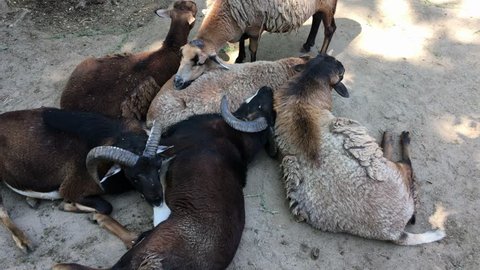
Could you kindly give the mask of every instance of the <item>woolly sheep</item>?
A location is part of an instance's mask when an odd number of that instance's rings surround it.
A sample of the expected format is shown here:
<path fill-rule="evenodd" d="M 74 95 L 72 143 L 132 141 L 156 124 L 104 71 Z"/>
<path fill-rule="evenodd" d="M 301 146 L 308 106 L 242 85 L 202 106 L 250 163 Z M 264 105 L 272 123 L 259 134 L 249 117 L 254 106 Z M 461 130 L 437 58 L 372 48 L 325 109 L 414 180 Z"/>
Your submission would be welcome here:
<path fill-rule="evenodd" d="M 402 133 L 403 159 L 398 162 L 391 162 L 391 139 L 389 133 L 385 134 L 384 152 L 368 134 L 366 128 L 353 120 L 336 117 L 331 113 L 332 107 L 331 89 L 335 89 L 341 95 L 348 96 L 348 91 L 341 82 L 345 70 L 340 62 L 329 56 L 319 55 L 308 63 L 303 72 L 277 91 L 275 102 L 275 108 L 277 115 L 275 130 L 286 187 L 292 213 L 302 220 L 321 230 L 333 232 L 345 232 L 368 238 L 391 241 L 401 245 L 413 245 L 438 241 L 446 235 L 441 229 L 420 234 L 413 234 L 405 231 L 405 226 L 414 217 L 415 193 L 412 170 L 408 150 L 410 138 L 407 132 Z"/>
<path fill-rule="evenodd" d="M 239 55 L 235 63 L 242 63 L 245 57 L 244 39 L 250 38 L 249 48 L 252 62 L 256 60 L 256 55 L 259 39 L 263 31 L 274 32 L 288 32 L 299 28 L 313 14 L 313 20 L 310 32 L 306 42 L 303 46 L 304 51 L 309 51 L 314 44 L 320 23 L 322 19 L 325 27 L 325 36 L 321 51 L 325 53 L 336 29 L 334 18 L 337 0 L 216 0 L 202 23 L 195 39 L 182 48 L 182 60 L 174 82 L 177 89 L 185 87 L 188 82 L 194 80 L 200 76 L 204 70 L 204 63 L 211 61 L 221 64 L 222 62 L 217 55 L 217 51 L 227 42 L 240 42 Z"/>
<path fill-rule="evenodd" d="M 231 107 L 238 107 L 243 100 L 244 97 L 253 95 L 259 88 L 265 85 L 272 87 L 274 89 L 280 86 L 297 73 L 294 68 L 297 65 L 305 63 L 309 58 L 308 56 L 281 59 L 276 61 L 261 61 L 250 63 L 229 65 L 230 71 L 226 71 L 215 67 L 197 80 L 193 82 L 190 86 L 181 91 L 175 90 L 171 79 L 164 85 L 152 102 L 147 114 L 147 126 L 150 126 L 155 119 L 164 128 L 185 119 L 194 114 L 213 113 L 219 111 L 218 105 L 223 95 L 227 95 L 231 103 Z"/>

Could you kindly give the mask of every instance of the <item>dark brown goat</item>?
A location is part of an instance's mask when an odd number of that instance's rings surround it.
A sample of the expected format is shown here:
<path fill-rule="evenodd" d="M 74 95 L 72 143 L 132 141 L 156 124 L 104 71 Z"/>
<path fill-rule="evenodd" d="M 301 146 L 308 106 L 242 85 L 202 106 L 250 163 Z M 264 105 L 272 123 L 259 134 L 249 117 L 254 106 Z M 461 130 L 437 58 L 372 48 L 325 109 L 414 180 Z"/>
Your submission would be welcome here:
<path fill-rule="evenodd" d="M 55 109 L 43 108 L 39 109 L 9 112 L 0 115 L 0 180 L 17 193 L 34 199 L 63 199 L 62 209 L 66 211 L 79 212 L 98 212 L 108 215 L 112 210 L 111 204 L 98 196 L 104 193 L 115 193 L 127 190 L 133 187 L 141 193 L 149 203 L 159 207 L 163 202 L 163 192 L 159 173 L 163 159 L 157 153 L 161 132 L 157 124 L 153 129 L 149 138 L 143 129 L 140 122 L 134 119 L 124 120 L 111 119 L 96 113 L 72 112 Z M 10 219 L 2 204 L 0 195 L 0 217 L 2 222 L 11 233 L 18 247 L 26 252 L 31 248 L 31 243 L 25 235 Z M 98 171 L 103 175 L 108 169 L 109 173 L 100 181 L 98 177 Z M 127 240 L 126 245 L 132 245 Z M 116 175 L 121 171 L 125 173 Z"/>
<path fill-rule="evenodd" d="M 157 10 L 156 15 L 172 18 L 170 28 L 161 48 L 153 52 L 108 56 L 100 58 L 88 58 L 78 65 L 71 75 L 62 94 L 60 104 L 62 108 L 73 110 L 96 112 L 113 117 L 123 117 L 144 120 L 148 109 L 151 102 L 162 85 L 175 74 L 179 66 L 181 58 L 180 47 L 186 44 L 189 33 L 194 24 L 197 8 L 193 1 L 181 0 L 174 3 L 172 8 L 164 10 Z"/>
<path fill-rule="evenodd" d="M 215 114 L 193 116 L 171 127 L 163 136 L 161 143 L 165 145 L 175 145 L 168 153 L 176 155 L 166 174 L 166 183 L 165 199 L 172 211 L 169 218 L 139 239 L 136 245 L 121 258 L 111 269 L 225 269 L 234 257 L 242 235 L 245 220 L 244 201 L 242 189 L 246 183 L 247 165 L 260 150 L 268 144 L 274 119 L 273 110 L 272 92 L 270 88 L 262 88 L 250 102 L 244 103 L 232 116 L 226 105 L 226 99 L 222 100 L 222 116 Z M 55 270 L 66 270 L 93 269 L 75 264 L 59 264 L 54 267 Z"/>

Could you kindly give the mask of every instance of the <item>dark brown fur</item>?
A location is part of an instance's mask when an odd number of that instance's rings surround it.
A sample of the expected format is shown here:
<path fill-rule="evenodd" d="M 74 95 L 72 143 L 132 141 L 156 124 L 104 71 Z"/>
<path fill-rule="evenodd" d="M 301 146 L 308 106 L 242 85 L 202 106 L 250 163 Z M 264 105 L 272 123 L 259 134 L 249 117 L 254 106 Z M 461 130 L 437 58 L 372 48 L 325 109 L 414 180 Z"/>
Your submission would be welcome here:
<path fill-rule="evenodd" d="M 161 48 L 156 51 L 110 56 L 99 58 L 88 58 L 78 65 L 72 73 L 62 94 L 60 103 L 62 108 L 73 110 L 85 111 L 102 113 L 112 117 L 133 117 L 140 120 L 144 120 L 150 103 L 160 88 L 177 70 L 181 61 L 180 49 L 187 41 L 188 35 L 194 24 L 189 25 L 189 20 L 196 15 L 197 9 L 195 3 L 190 1 L 177 1 L 171 14 L 171 23 L 170 28 Z"/>

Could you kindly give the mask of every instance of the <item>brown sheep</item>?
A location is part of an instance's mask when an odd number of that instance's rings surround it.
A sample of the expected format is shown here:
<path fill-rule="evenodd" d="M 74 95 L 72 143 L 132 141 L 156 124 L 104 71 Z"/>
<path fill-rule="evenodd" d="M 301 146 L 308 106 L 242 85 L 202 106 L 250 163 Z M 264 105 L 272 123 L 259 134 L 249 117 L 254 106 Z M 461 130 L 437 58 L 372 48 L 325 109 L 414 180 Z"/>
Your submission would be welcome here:
<path fill-rule="evenodd" d="M 226 98 L 222 99 L 222 116 L 215 114 L 195 115 L 169 128 L 162 136 L 161 144 L 175 146 L 166 152 L 175 156 L 166 173 L 166 187 L 165 194 L 166 202 L 172 211 L 170 217 L 150 231 L 143 234 L 138 241 L 111 269 L 122 269 L 127 270 L 146 269 L 225 269 L 233 259 L 241 239 L 245 222 L 244 198 L 242 189 L 245 185 L 248 165 L 259 151 L 268 145 L 270 134 L 269 130 L 273 124 L 273 94 L 270 88 L 264 87 L 247 103 L 243 103 L 233 115 L 229 112 Z M 94 269 L 76 264 L 59 264 L 54 266 L 54 270 L 69 270 Z"/>
<path fill-rule="evenodd" d="M 194 24 L 197 8 L 193 1 L 185 0 L 179 0 L 174 3 L 172 8 L 155 11 L 158 16 L 171 19 L 170 28 L 161 48 L 153 52 L 147 52 L 109 56 L 98 58 L 88 58 L 78 65 L 71 75 L 61 96 L 60 104 L 62 108 L 73 110 L 103 113 L 107 116 L 133 118 L 140 120 L 144 119 L 151 102 L 160 88 L 178 69 L 181 57 L 180 49 L 187 41 L 188 35 Z"/>
<path fill-rule="evenodd" d="M 159 207 L 163 205 L 163 190 L 160 179 L 163 157 L 156 153 L 162 150 L 158 145 L 161 134 L 160 126 L 155 124 L 149 137 L 136 119 L 112 119 L 96 113 L 68 111 L 50 108 L 8 112 L 0 115 L 0 180 L 16 193 L 35 199 L 63 199 L 62 210 L 73 212 L 97 212 L 109 215 L 112 210 L 112 205 L 100 197 L 101 194 L 116 193 L 134 188 L 140 192 L 150 204 Z M 10 232 L 18 247 L 24 251 L 32 249 L 31 244 L 26 236 L 10 219 L 0 197 L 0 220 Z M 99 173 L 105 176 L 100 180 Z M 125 245 L 132 245 L 128 240 Z"/>

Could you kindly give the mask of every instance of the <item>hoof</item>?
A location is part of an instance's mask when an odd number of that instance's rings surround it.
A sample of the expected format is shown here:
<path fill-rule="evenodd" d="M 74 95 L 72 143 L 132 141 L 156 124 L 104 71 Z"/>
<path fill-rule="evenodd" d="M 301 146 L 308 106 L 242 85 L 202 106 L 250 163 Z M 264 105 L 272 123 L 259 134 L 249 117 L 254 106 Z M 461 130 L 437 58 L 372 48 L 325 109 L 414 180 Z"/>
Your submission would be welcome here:
<path fill-rule="evenodd" d="M 410 133 L 407 131 L 403 131 L 401 134 L 400 139 L 401 137 L 401 142 L 403 145 L 407 145 L 410 144 L 411 139 L 410 137 Z"/>
<path fill-rule="evenodd" d="M 305 53 L 311 52 L 310 51 L 312 46 L 307 44 L 306 42 L 305 44 L 303 44 L 301 49 L 300 52 Z"/>

